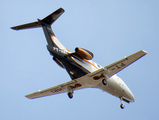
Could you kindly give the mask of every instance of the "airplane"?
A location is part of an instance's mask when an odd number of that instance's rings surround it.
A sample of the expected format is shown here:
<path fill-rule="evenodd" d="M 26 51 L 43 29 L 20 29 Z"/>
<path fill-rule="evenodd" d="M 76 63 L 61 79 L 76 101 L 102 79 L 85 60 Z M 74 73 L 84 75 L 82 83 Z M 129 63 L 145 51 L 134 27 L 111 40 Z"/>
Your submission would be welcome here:
<path fill-rule="evenodd" d="M 125 106 L 124 107 L 123 101 L 128 102 L 126 103 L 134 102 L 135 99 L 133 94 L 131 91 L 121 78 L 115 74 L 122 70 L 126 67 L 148 53 L 143 50 L 141 50 L 124 58 L 104 67 L 92 61 L 94 54 L 90 51 L 86 49 L 80 47 L 76 47 L 74 52 L 72 52 L 62 45 L 58 39 L 56 37 L 51 27 L 51 25 L 66 11 L 62 8 L 60 8 L 55 11 L 46 17 L 42 19 L 38 19 L 36 20 L 38 21 L 25 24 L 12 27 L 11 28 L 11 29 L 16 30 L 21 30 L 25 29 L 42 27 L 43 30 L 48 44 L 47 43 L 47 48 L 51 56 L 53 56 L 53 60 L 61 67 L 65 69 L 66 69 L 72 80 L 69 81 L 53 87 L 42 90 L 26 95 L 27 98 L 31 99 L 52 95 L 67 92 L 68 97 L 71 99 L 73 98 L 73 94 L 75 90 L 77 90 L 85 88 L 98 88 L 119 98 L 121 103 L 120 106 L 123 110 Z"/>

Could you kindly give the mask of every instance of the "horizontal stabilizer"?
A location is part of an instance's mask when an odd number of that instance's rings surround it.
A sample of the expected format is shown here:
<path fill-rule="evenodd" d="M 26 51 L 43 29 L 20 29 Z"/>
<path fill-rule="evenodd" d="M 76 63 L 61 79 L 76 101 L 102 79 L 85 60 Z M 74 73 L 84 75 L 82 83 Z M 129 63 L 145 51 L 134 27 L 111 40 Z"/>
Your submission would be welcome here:
<path fill-rule="evenodd" d="M 37 28 L 42 26 L 40 22 L 36 21 L 38 22 L 34 22 L 21 25 L 17 26 L 11 27 L 11 29 L 18 30 L 26 29 L 33 28 Z"/>
<path fill-rule="evenodd" d="M 38 21 L 30 23 L 25 24 L 12 27 L 11 28 L 11 29 L 18 30 L 27 29 L 31 28 L 35 28 L 40 27 L 44 25 L 50 25 L 54 23 L 61 15 L 64 11 L 64 9 L 63 8 L 59 8 L 59 9 L 49 15 L 43 19 L 42 20 L 38 19 Z"/>
<path fill-rule="evenodd" d="M 60 8 L 54 12 L 43 19 L 41 21 L 46 24 L 50 25 L 54 23 L 61 15 L 65 12 L 63 8 Z"/>

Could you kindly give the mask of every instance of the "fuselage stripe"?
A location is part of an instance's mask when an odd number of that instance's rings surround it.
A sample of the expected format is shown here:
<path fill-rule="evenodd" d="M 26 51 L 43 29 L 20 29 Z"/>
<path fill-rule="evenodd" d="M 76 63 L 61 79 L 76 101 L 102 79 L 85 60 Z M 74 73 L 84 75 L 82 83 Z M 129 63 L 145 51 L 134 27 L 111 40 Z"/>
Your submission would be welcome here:
<path fill-rule="evenodd" d="M 85 61 L 93 66 L 97 69 L 99 69 L 99 68 L 95 66 L 95 65 L 88 61 L 89 60 L 84 59 L 84 61 Z"/>
<path fill-rule="evenodd" d="M 76 63 L 85 69 L 91 72 L 93 71 L 91 71 L 87 68 L 81 65 L 81 64 L 74 60 L 73 56 L 71 56 L 71 59 Z M 99 69 L 98 67 L 97 67 L 93 64 L 85 59 L 83 60 L 88 63 L 94 67 L 94 68 Z"/>
<path fill-rule="evenodd" d="M 58 40 L 55 35 L 52 35 L 50 36 L 53 43 L 60 49 L 61 49 L 53 39 L 54 36 L 57 40 Z M 60 43 L 64 48 L 63 49 L 69 53 L 71 53 L 71 51 L 66 48 Z"/>

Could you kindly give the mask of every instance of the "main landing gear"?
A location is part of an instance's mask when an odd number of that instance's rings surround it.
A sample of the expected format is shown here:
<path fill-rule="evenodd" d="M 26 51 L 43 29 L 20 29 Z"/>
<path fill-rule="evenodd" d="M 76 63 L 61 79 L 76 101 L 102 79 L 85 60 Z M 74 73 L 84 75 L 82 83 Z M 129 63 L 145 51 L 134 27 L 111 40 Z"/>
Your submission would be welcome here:
<path fill-rule="evenodd" d="M 73 88 L 71 86 L 68 86 L 67 90 L 68 88 L 68 93 L 67 93 L 69 98 L 72 99 L 73 97 Z"/>
<path fill-rule="evenodd" d="M 103 85 L 107 85 L 107 80 L 105 79 L 102 80 Z"/>
<path fill-rule="evenodd" d="M 122 97 L 120 98 L 121 104 L 120 105 L 121 109 L 124 109 L 125 106 L 124 105 L 122 102 Z"/>
<path fill-rule="evenodd" d="M 73 93 L 69 93 L 71 92 L 67 93 L 69 98 L 72 99 L 73 97 Z"/>

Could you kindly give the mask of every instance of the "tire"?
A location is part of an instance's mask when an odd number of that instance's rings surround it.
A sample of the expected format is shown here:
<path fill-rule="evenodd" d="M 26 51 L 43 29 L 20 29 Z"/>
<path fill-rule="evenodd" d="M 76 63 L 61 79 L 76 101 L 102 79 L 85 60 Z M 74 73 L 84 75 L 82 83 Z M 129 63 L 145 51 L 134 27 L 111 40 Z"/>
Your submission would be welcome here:
<path fill-rule="evenodd" d="M 68 93 L 68 96 L 71 100 L 73 98 L 73 94 L 72 93 Z"/>
<path fill-rule="evenodd" d="M 123 103 L 120 105 L 121 109 L 125 109 L 123 108 L 125 107 Z"/>
<path fill-rule="evenodd" d="M 102 80 L 103 85 L 107 85 L 107 80 L 105 79 Z"/>

